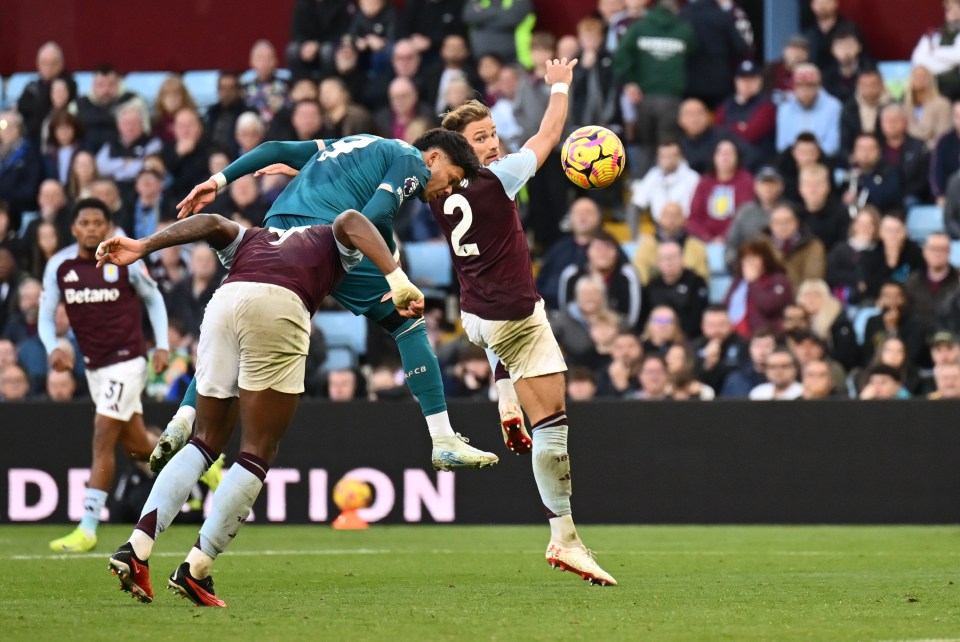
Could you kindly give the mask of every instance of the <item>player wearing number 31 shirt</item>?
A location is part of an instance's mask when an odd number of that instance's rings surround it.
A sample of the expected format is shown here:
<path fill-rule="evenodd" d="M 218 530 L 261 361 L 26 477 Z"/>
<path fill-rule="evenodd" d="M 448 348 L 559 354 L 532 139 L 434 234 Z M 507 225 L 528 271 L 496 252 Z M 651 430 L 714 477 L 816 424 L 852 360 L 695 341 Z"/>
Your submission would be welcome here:
<path fill-rule="evenodd" d="M 573 522 L 570 501 L 572 491 L 567 443 L 568 422 L 565 412 L 565 362 L 545 314 L 543 301 L 537 293 L 533 280 L 529 250 L 514 200 L 518 192 L 539 169 L 560 139 L 567 112 L 567 92 L 576 60 L 549 60 L 544 80 L 552 95 L 539 130 L 518 152 L 499 159 L 499 139 L 487 106 L 472 100 L 445 115 L 441 126 L 463 134 L 484 166 L 475 179 L 466 180 L 450 195 L 430 204 L 434 215 L 448 242 L 460 285 L 463 328 L 472 342 L 493 352 L 508 371 L 521 406 L 531 421 L 533 465 L 534 476 L 550 522 L 551 538 L 545 558 L 552 567 L 570 570 L 595 584 L 616 585 L 616 581 L 598 565 L 581 541 Z M 502 401 L 513 393 L 508 382 L 497 381 Z M 511 434 L 504 421 L 506 442 L 524 437 Z"/>

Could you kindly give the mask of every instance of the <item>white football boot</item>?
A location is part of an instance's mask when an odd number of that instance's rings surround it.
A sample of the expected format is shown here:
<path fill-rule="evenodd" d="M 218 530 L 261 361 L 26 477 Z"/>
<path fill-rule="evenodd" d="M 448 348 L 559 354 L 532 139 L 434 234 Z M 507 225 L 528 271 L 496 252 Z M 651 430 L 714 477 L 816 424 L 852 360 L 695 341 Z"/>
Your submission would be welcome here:
<path fill-rule="evenodd" d="M 436 471 L 448 471 L 458 468 L 483 468 L 497 464 L 499 460 L 498 456 L 492 453 L 483 451 L 468 445 L 468 439 L 457 433 L 454 437 L 434 437 L 431 463 Z"/>
<path fill-rule="evenodd" d="M 546 552 L 546 561 L 551 567 L 565 571 L 570 571 L 579 575 L 585 580 L 594 585 L 605 586 L 617 586 L 616 580 L 596 563 L 592 552 L 582 545 L 571 547 L 564 547 L 551 541 Z"/>

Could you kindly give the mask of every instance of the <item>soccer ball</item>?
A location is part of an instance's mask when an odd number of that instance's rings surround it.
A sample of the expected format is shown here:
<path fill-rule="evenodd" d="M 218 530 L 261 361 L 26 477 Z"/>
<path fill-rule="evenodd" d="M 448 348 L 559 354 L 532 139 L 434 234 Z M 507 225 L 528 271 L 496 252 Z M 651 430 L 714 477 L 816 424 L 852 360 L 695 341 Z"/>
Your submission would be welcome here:
<path fill-rule="evenodd" d="M 370 485 L 366 482 L 355 479 L 347 478 L 343 478 L 334 486 L 333 493 L 333 501 L 341 511 L 350 510 L 354 510 L 368 507 L 372 499 L 372 491 Z"/>
<path fill-rule="evenodd" d="M 622 173 L 626 162 L 624 148 L 618 136 L 608 129 L 598 126 L 586 126 L 578 129 L 571 134 L 564 143 L 561 150 L 561 160 L 564 173 L 571 182 L 583 189 L 594 189 L 606 187 L 613 183 Z"/>

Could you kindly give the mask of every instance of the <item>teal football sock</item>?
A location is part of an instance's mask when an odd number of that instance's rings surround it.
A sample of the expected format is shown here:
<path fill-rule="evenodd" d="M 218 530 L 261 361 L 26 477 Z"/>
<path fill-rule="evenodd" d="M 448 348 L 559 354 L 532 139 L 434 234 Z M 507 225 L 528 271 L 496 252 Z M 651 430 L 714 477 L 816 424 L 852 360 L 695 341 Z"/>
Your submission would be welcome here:
<path fill-rule="evenodd" d="M 439 363 L 429 343 L 426 332 L 426 325 L 424 319 L 408 319 L 401 327 L 390 333 L 397 343 L 399 350 L 408 388 L 416 398 L 425 417 L 447 411 Z"/>
<path fill-rule="evenodd" d="M 180 407 L 188 406 L 192 408 L 196 408 L 197 398 L 196 379 L 194 376 L 190 382 L 182 400 L 180 404 Z"/>

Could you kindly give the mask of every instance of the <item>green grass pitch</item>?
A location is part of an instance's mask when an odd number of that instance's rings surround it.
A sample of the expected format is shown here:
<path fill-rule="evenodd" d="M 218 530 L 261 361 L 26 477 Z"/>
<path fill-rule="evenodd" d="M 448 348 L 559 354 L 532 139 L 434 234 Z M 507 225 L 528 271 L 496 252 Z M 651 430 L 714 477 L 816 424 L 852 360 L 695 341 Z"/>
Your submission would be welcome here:
<path fill-rule="evenodd" d="M 129 526 L 103 526 L 97 553 L 66 558 L 48 553 L 46 542 L 67 532 L 68 527 L 3 525 L 0 530 L 0 640 L 391 640 L 589 640 L 871 641 L 960 639 L 960 527 L 678 527 L 582 526 L 581 535 L 621 586 L 593 588 L 572 574 L 550 570 L 543 558 L 549 532 L 547 527 L 372 526 L 367 532 L 336 532 L 327 526 L 291 527 L 250 524 L 218 562 L 214 574 L 218 595 L 229 603 L 226 609 L 200 609 L 164 590 L 166 579 L 196 539 L 196 527 L 174 527 L 160 538 L 151 561 L 156 602 L 143 606 L 119 590 L 105 563 L 110 552 L 127 538 Z"/>

